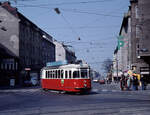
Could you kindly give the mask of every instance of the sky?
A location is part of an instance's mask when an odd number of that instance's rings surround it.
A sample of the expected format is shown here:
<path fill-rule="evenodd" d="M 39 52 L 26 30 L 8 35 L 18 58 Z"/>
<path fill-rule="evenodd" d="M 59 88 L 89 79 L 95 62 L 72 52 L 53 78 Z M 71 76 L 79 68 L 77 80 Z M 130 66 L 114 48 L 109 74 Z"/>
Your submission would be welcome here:
<path fill-rule="evenodd" d="M 113 53 L 117 45 L 117 37 L 119 33 L 124 14 L 128 11 L 129 0 L 17 0 L 16 3 L 10 0 L 13 6 L 17 7 L 19 12 L 25 16 L 35 24 L 49 34 L 55 39 L 69 46 L 73 46 L 70 48 L 76 52 L 77 59 L 81 59 L 85 61 L 95 70 L 102 73 L 102 64 L 104 60 L 109 58 L 113 60 Z M 60 10 L 60 14 L 55 12 L 54 8 L 58 8 Z"/>

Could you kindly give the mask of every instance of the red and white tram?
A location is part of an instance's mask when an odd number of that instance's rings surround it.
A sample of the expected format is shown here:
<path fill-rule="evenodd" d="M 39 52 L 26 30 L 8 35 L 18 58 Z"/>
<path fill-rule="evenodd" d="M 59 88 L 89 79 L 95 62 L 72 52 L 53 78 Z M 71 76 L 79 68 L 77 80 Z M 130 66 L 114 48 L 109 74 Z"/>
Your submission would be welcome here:
<path fill-rule="evenodd" d="M 91 89 L 90 69 L 90 67 L 86 64 L 69 64 L 65 65 L 57 66 L 44 67 L 41 71 L 41 84 L 43 89 L 47 89 L 54 90 L 70 92 L 79 92 L 77 93 L 89 92 Z"/>

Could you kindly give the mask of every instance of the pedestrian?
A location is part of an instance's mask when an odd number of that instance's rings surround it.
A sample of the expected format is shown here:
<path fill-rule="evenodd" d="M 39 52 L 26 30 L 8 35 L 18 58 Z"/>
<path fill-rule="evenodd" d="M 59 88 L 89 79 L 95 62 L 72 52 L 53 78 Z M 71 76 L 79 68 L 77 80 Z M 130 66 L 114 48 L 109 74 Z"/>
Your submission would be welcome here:
<path fill-rule="evenodd" d="M 133 90 L 138 90 L 138 87 L 139 83 L 137 78 L 134 74 L 133 77 L 132 82 Z"/>
<path fill-rule="evenodd" d="M 141 79 L 140 79 L 142 87 L 142 90 L 146 90 L 147 82 L 146 81 L 146 77 L 145 77 L 142 75 L 141 74 Z"/>
<path fill-rule="evenodd" d="M 130 90 L 131 86 L 132 80 L 130 76 L 128 76 L 127 79 L 126 84 L 127 82 L 127 90 Z"/>
<path fill-rule="evenodd" d="M 126 80 L 124 75 L 123 74 L 120 80 L 120 87 L 122 91 L 124 91 L 126 87 Z"/>

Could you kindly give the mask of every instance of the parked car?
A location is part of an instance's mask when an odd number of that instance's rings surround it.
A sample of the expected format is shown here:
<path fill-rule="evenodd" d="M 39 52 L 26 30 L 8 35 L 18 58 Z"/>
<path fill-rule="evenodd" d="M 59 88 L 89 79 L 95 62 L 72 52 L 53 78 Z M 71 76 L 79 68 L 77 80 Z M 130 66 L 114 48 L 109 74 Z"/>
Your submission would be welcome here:
<path fill-rule="evenodd" d="M 100 85 L 101 84 L 105 84 L 105 80 L 99 80 Z"/>
<path fill-rule="evenodd" d="M 32 76 L 30 80 L 25 80 L 24 82 L 24 86 L 35 86 L 39 84 L 38 82 L 38 78 L 35 76 L 33 76 L 33 78 Z"/>

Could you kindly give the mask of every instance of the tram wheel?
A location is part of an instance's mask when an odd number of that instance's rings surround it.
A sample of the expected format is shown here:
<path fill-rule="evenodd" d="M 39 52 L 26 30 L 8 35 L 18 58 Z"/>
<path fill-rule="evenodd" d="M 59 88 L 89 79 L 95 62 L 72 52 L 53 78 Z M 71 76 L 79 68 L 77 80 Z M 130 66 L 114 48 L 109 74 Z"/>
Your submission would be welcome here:
<path fill-rule="evenodd" d="M 48 89 L 44 88 L 43 89 L 44 91 L 48 91 Z"/>

